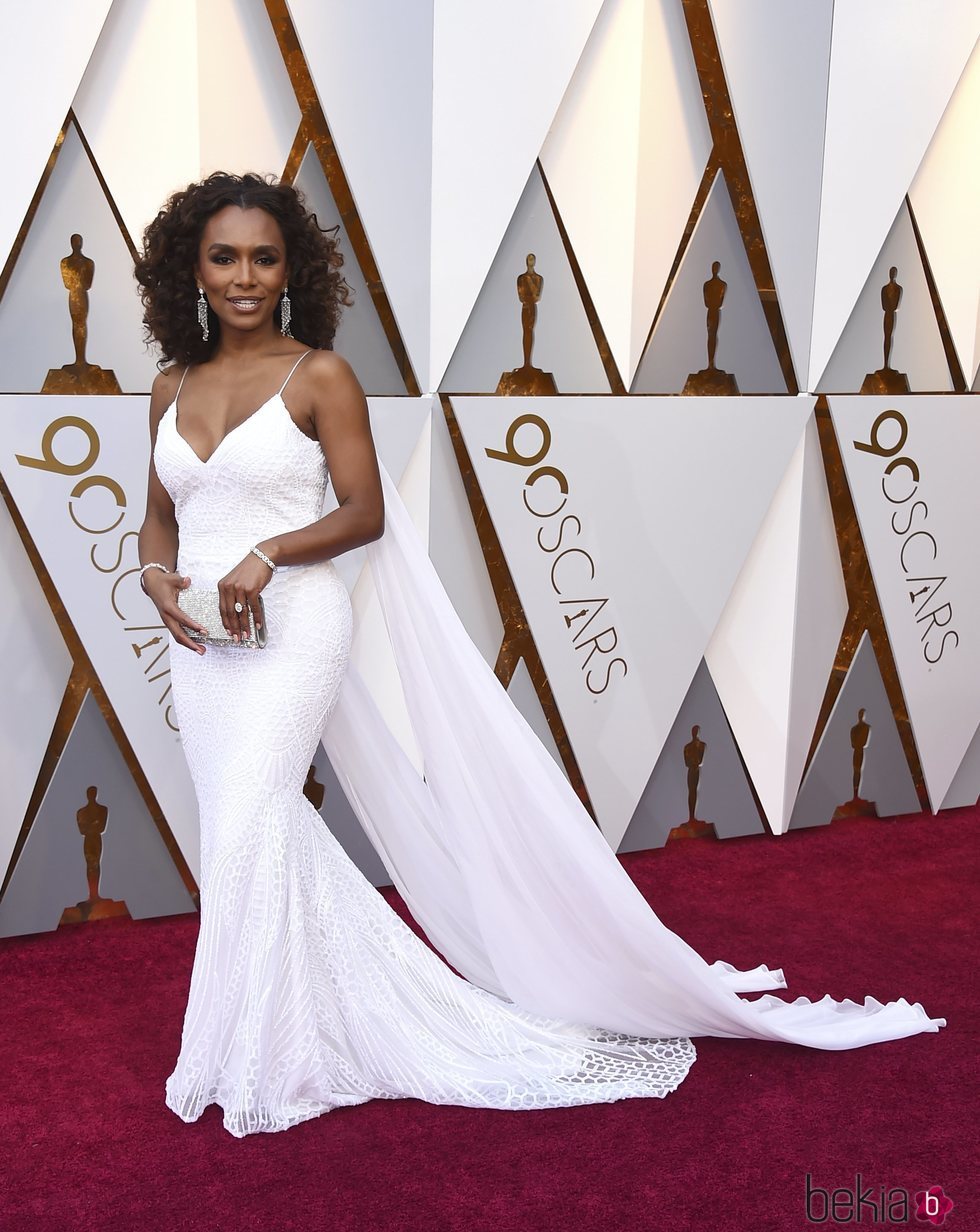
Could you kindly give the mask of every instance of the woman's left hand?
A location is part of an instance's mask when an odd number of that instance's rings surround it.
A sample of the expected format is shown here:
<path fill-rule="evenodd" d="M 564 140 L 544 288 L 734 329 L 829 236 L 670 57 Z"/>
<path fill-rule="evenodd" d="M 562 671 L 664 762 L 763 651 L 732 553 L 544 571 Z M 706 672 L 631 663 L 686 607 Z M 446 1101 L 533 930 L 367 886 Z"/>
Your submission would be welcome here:
<path fill-rule="evenodd" d="M 257 597 L 272 577 L 272 571 L 258 556 L 250 552 L 217 584 L 219 595 L 219 608 L 224 628 L 238 641 L 250 637 L 249 612 L 257 607 Z M 236 601 L 242 605 L 241 613 L 235 610 Z M 256 619 L 257 628 L 262 622 Z"/>

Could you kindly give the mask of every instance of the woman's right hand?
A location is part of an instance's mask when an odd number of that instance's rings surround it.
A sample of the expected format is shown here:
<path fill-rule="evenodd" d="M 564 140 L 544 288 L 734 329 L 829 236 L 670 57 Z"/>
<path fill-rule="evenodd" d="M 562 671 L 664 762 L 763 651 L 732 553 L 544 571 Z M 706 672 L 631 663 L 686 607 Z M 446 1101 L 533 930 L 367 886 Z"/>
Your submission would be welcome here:
<path fill-rule="evenodd" d="M 205 653 L 205 646 L 189 637 L 184 627 L 192 628 L 206 635 L 207 629 L 187 615 L 179 606 L 176 599 L 178 592 L 190 585 L 191 578 L 175 572 L 167 572 L 158 568 L 145 570 L 142 576 L 144 589 L 156 606 L 164 623 L 176 642 L 201 654 Z"/>

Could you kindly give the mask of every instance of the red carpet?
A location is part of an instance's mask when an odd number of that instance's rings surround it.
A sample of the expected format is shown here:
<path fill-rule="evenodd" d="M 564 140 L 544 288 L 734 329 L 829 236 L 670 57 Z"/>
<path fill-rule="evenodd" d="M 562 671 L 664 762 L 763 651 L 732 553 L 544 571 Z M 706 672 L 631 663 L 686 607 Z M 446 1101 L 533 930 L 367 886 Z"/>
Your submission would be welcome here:
<path fill-rule="evenodd" d="M 963 1232 L 980 1228 L 980 1185 L 977 1178 L 977 910 L 979 810 L 966 809 L 906 819 L 845 821 L 776 839 L 690 840 L 622 859 L 661 917 L 709 960 L 782 965 L 790 983 L 784 996 L 908 998 L 949 1021 L 943 1031 L 841 1053 L 741 1040 L 697 1039 L 699 1058 L 683 1086 L 664 1100 L 630 1100 L 602 1106 L 516 1113 L 435 1107 L 409 1100 L 379 1101 L 334 1112 L 283 1133 L 236 1140 L 224 1131 L 214 1105 L 195 1125 L 184 1125 L 163 1104 L 163 1084 L 176 1056 L 197 924 L 196 917 L 104 922 L 0 942 L 4 1084 L 0 1128 L 4 1180 L 0 1204 L 1 1232 L 226 1230 L 457 1231 L 614 1232 L 626 1228 L 710 1231 L 808 1229 L 805 1186 L 854 1189 L 860 1173 L 863 1219 L 826 1219 L 822 1226 L 931 1227 L 915 1218 L 889 1223 L 880 1209 L 892 1189 L 913 1192 L 938 1183 L 955 1204 L 942 1226 Z"/>

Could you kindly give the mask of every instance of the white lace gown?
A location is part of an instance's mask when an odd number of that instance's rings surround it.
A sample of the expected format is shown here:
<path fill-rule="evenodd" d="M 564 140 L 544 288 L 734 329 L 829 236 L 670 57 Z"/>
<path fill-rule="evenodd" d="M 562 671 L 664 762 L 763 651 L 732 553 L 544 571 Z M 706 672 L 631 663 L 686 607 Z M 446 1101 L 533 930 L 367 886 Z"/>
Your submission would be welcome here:
<path fill-rule="evenodd" d="M 403 922 L 345 853 L 301 788 L 339 692 L 351 650 L 352 616 L 347 588 L 330 562 L 279 568 L 263 591 L 269 639 L 263 650 L 209 646 L 203 655 L 170 641 L 174 707 L 199 804 L 201 841 L 200 927 L 177 1066 L 166 1082 L 166 1104 L 185 1121 L 194 1121 L 212 1101 L 223 1108 L 225 1128 L 235 1135 L 280 1130 L 334 1108 L 377 1098 L 415 1097 L 429 1102 L 498 1108 L 538 1108 L 668 1094 L 683 1080 L 696 1055 L 688 1039 L 645 1040 L 572 1026 L 527 1012 L 457 976 Z M 319 518 L 328 479 L 323 449 L 295 425 L 279 392 L 232 431 L 204 463 L 178 432 L 176 399 L 159 424 L 153 462 L 175 504 L 180 534 L 177 569 L 198 587 L 214 585 L 256 542 Z"/>
<path fill-rule="evenodd" d="M 414 1097 L 433 1103 L 517 1110 L 665 1096 L 680 1085 L 697 1056 L 688 1034 L 758 1037 L 839 1049 L 939 1028 L 918 1003 L 761 998 L 746 1003 L 736 993 L 785 987 L 782 970 L 708 964 L 650 910 L 554 765 L 466 637 L 411 530 L 392 483 L 384 471 L 388 531 L 369 551 L 427 767 L 424 781 L 407 764 L 349 664 L 353 617 L 348 592 L 331 561 L 279 568 L 263 591 L 269 638 L 265 650 L 209 646 L 203 655 L 170 641 L 174 706 L 199 805 L 201 845 L 200 926 L 178 1059 L 166 1083 L 166 1105 L 188 1123 L 216 1102 L 232 1135 L 282 1130 L 332 1109 L 376 1098 Z M 153 456 L 158 476 L 174 501 L 179 529 L 178 571 L 200 588 L 216 584 L 257 542 L 319 519 L 329 474 L 321 447 L 296 426 L 282 398 L 284 386 L 201 460 L 179 432 L 177 398 L 160 420 Z M 301 790 L 324 728 L 333 766 L 401 892 L 439 951 L 469 979 L 460 978 L 407 927 L 352 862 Z"/>

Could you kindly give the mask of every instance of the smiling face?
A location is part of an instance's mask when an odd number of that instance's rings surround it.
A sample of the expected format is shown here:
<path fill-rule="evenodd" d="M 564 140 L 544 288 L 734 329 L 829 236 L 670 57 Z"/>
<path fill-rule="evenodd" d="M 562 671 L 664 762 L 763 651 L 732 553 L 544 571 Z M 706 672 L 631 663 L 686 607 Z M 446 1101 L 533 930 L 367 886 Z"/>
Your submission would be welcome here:
<path fill-rule="evenodd" d="M 272 215 L 260 208 L 243 209 L 236 205 L 227 205 L 209 218 L 202 233 L 194 273 L 223 329 L 246 332 L 271 331 L 275 328 L 273 315 L 288 279 L 285 243 L 279 223 Z"/>

